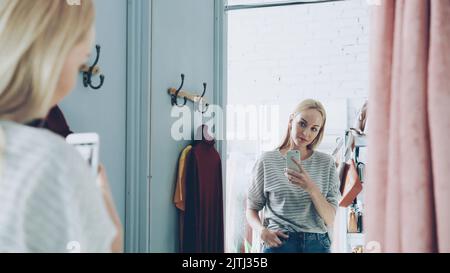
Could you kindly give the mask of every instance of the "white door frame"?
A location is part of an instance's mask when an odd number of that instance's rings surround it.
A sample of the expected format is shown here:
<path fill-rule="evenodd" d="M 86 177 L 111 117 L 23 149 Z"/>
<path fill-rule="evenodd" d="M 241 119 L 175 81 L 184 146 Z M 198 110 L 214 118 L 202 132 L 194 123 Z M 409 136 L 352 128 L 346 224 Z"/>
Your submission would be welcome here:
<path fill-rule="evenodd" d="M 225 8 L 228 0 L 215 0 L 215 10 L 214 43 L 214 90 L 213 94 L 214 98 L 214 103 L 219 106 L 220 106 L 223 111 L 223 116 L 220 123 L 215 126 L 219 126 L 221 135 L 223 140 L 217 142 L 217 149 L 222 160 L 222 175 L 223 181 L 222 185 L 223 191 L 223 211 L 224 219 L 223 223 L 224 225 L 223 229 L 225 232 L 225 244 L 226 242 L 226 229 L 227 221 L 226 198 L 227 200 L 226 191 L 226 167 L 227 151 L 226 128 L 226 124 L 227 120 L 226 116 L 227 96 L 227 31 L 228 27 L 227 20 L 227 14 Z"/>
<path fill-rule="evenodd" d="M 127 124 L 126 143 L 126 175 L 125 236 L 125 252 L 150 252 L 150 181 L 151 123 L 150 105 L 151 99 L 151 39 L 152 41 L 151 30 L 152 0 L 128 0 L 127 15 Z M 225 8 L 226 0 L 214 0 L 215 4 L 214 67 L 214 103 L 225 109 L 227 102 L 226 96 L 227 50 L 227 22 Z M 226 140 L 217 142 L 217 147 L 222 159 L 223 177 L 226 182 Z M 224 138 L 226 135 L 226 116 L 224 115 L 221 126 Z M 224 210 L 226 197 L 226 186 L 223 182 L 224 202 Z"/>
<path fill-rule="evenodd" d="M 150 206 L 150 136 L 150 110 L 151 94 L 150 90 L 151 76 L 151 0 L 127 0 L 127 87 L 126 160 L 126 187 L 125 210 L 125 252 L 150 252 Z"/>

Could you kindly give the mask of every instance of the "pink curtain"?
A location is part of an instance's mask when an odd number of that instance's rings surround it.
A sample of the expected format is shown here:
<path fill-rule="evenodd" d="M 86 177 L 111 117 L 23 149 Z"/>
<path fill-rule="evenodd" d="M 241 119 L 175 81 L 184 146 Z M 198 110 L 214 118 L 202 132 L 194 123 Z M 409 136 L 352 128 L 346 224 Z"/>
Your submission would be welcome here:
<path fill-rule="evenodd" d="M 369 99 L 369 148 L 366 219 L 367 242 L 378 242 L 382 252 L 450 252 L 450 74 L 450 0 L 382 0 L 380 6 L 373 6 L 371 46 L 371 85 Z"/>

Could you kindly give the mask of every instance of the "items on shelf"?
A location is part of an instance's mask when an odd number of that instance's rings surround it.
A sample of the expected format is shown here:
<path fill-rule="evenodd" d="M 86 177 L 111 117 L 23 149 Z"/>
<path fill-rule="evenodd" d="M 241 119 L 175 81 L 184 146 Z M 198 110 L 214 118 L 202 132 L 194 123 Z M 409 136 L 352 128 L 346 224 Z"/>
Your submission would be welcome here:
<path fill-rule="evenodd" d="M 347 207 L 352 204 L 358 195 L 362 190 L 362 184 L 359 177 L 354 160 L 353 159 L 348 162 L 349 166 L 345 179 L 342 192 L 342 198 L 340 202 L 339 201 L 339 206 L 343 207 Z"/>
<path fill-rule="evenodd" d="M 358 162 L 357 165 L 357 170 L 359 177 L 360 181 L 363 182 L 365 181 L 365 163 L 361 162 Z"/>
<path fill-rule="evenodd" d="M 363 215 L 361 211 L 358 211 L 357 216 L 357 223 L 358 233 L 363 233 Z"/>
<path fill-rule="evenodd" d="M 364 253 L 364 247 L 363 245 L 359 245 L 354 247 L 353 246 L 352 253 Z"/>
<path fill-rule="evenodd" d="M 359 111 L 357 117 L 354 127 L 350 128 L 350 129 L 358 135 L 362 135 L 361 136 L 366 134 L 367 117 L 368 103 L 368 102 L 367 99 Z"/>
<path fill-rule="evenodd" d="M 358 113 L 358 119 L 355 123 L 354 127 L 346 131 L 343 138 L 339 137 L 336 141 L 336 147 L 332 155 L 335 161 L 340 182 L 340 189 L 342 197 L 338 205 L 342 208 L 339 219 L 339 238 L 342 238 L 339 242 L 339 248 L 342 252 L 353 253 L 364 253 L 365 240 L 363 223 L 364 209 L 363 183 L 365 182 L 365 176 L 367 157 L 367 150 L 363 148 L 367 147 L 367 100 Z"/>
<path fill-rule="evenodd" d="M 348 225 L 347 229 L 348 233 L 357 233 L 358 231 L 358 221 L 355 210 L 353 207 L 351 210 L 350 208 L 348 220 Z"/>
<path fill-rule="evenodd" d="M 349 210 L 348 223 L 347 232 L 350 233 L 363 233 L 363 213 L 361 208 L 360 205 L 353 204 Z"/>

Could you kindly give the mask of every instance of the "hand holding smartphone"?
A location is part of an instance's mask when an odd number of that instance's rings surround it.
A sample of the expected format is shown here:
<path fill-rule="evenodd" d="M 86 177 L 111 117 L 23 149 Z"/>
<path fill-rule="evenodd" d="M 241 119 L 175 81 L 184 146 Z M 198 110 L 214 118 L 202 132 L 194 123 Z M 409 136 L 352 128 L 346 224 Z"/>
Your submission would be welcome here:
<path fill-rule="evenodd" d="M 71 134 L 66 137 L 66 142 L 74 146 L 80 153 L 85 160 L 86 160 L 94 175 L 97 176 L 99 164 L 99 138 L 98 134 L 94 133 L 77 133 L 75 134 Z"/>
<path fill-rule="evenodd" d="M 287 152 L 286 163 L 287 169 L 293 170 L 298 172 L 302 172 L 301 171 L 298 166 L 292 159 L 293 158 L 295 158 L 300 164 L 301 160 L 301 155 L 300 151 L 296 150 L 291 150 Z"/>

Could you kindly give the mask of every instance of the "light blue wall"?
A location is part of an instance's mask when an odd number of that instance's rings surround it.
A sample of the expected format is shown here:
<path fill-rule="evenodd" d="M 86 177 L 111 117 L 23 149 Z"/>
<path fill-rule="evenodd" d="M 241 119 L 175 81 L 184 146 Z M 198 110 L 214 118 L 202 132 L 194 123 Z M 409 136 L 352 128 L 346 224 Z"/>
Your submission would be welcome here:
<path fill-rule="evenodd" d="M 123 224 L 125 219 L 125 174 L 126 124 L 126 89 L 127 33 L 127 0 L 96 0 L 96 38 L 95 43 L 102 46 L 99 64 L 102 73 L 106 78 L 103 87 L 97 91 L 83 86 L 81 73 L 76 88 L 60 105 L 72 130 L 77 133 L 88 132 L 97 132 L 100 136 L 100 160 L 105 166 L 116 207 Z M 94 61 L 96 55 L 94 47 L 89 65 Z M 93 79 L 93 85 L 97 85 L 100 79 L 96 75 Z"/>
<path fill-rule="evenodd" d="M 152 68 L 151 91 L 151 146 L 150 215 L 150 252 L 176 252 L 178 245 L 178 225 L 177 212 L 172 201 L 174 192 L 176 169 L 178 157 L 182 150 L 189 142 L 182 141 L 178 142 L 173 140 L 170 133 L 172 124 L 175 119 L 170 116 L 171 106 L 170 97 L 167 93 L 168 87 L 178 87 L 180 83 L 180 74 L 184 73 L 186 77 L 184 88 L 191 91 L 201 91 L 203 82 L 207 82 L 209 87 L 206 96 L 209 102 L 213 102 L 214 70 L 214 0 L 152 0 Z"/>

